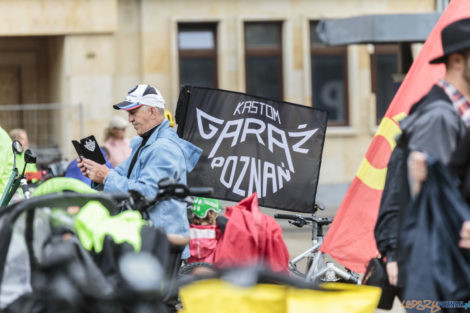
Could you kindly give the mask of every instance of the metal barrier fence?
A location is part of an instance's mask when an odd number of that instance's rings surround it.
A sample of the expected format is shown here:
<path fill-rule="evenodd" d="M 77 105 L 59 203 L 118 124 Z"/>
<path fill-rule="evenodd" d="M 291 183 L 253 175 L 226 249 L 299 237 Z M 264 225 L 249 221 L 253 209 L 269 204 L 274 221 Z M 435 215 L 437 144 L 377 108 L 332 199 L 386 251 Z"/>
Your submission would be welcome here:
<path fill-rule="evenodd" d="M 61 160 L 64 154 L 63 147 L 72 140 L 83 135 L 83 106 L 79 104 L 73 106 L 56 103 L 51 103 L 47 104 L 22 104 L 0 105 L 0 126 L 8 132 L 16 128 L 25 129 L 28 135 L 30 146 L 38 155 L 38 167 L 44 167 L 53 162 Z"/>

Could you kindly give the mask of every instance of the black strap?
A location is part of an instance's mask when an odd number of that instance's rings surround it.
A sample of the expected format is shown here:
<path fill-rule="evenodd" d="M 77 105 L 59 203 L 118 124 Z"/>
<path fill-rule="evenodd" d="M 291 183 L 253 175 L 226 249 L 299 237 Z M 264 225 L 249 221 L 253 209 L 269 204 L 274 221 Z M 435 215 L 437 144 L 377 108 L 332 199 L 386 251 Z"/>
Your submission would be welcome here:
<path fill-rule="evenodd" d="M 155 130 L 159 125 L 156 125 L 156 126 L 146 132 L 141 136 L 143 139 L 139 147 L 133 156 L 127 175 L 127 178 L 130 178 L 130 175 L 137 160 L 139 153 L 142 148 L 146 144 L 148 140 Z"/>
<path fill-rule="evenodd" d="M 145 144 L 148 139 L 147 137 L 146 139 L 144 139 L 139 147 L 135 153 L 131 161 L 127 175 L 127 178 L 130 178 L 130 175 L 136 162 L 140 151 Z"/>

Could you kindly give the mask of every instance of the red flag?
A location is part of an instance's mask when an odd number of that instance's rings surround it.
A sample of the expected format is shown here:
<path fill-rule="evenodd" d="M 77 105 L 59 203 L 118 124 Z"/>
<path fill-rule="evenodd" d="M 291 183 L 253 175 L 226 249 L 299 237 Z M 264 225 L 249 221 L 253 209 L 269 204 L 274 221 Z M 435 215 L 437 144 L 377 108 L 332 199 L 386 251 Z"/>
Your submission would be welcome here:
<path fill-rule="evenodd" d="M 380 201 L 385 181 L 386 168 L 391 152 L 395 146 L 394 137 L 401 132 L 397 121 L 408 113 L 411 106 L 427 93 L 435 82 L 446 74 L 444 65 L 430 65 L 429 60 L 442 55 L 441 30 L 449 24 L 457 20 L 470 17 L 470 0 L 452 0 L 424 44 L 421 51 L 411 67 L 382 120 L 362 163 L 343 200 L 320 250 L 328 254 L 344 266 L 356 272 L 363 273 L 369 260 L 379 254 L 377 249 L 373 233 L 378 214 Z"/>

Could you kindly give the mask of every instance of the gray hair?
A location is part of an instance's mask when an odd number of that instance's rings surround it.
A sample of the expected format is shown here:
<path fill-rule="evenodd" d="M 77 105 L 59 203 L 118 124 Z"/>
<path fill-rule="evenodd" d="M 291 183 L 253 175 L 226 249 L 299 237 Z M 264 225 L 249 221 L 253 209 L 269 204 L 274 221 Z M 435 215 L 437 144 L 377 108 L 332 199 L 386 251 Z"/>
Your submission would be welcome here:
<path fill-rule="evenodd" d="M 162 115 L 160 116 L 165 116 L 165 109 L 159 108 L 153 106 L 147 105 L 143 105 L 144 108 L 148 111 L 149 111 L 153 108 L 157 109 L 158 114 Z"/>
<path fill-rule="evenodd" d="M 162 116 L 164 116 L 164 109 L 162 108 L 156 107 L 145 105 L 142 106 L 145 107 L 148 112 L 149 110 L 150 112 L 151 108 L 156 108 L 158 113 Z"/>
<path fill-rule="evenodd" d="M 12 140 L 18 140 L 21 134 L 26 134 L 27 136 L 26 130 L 19 128 L 15 128 L 10 131 L 9 134 Z"/>

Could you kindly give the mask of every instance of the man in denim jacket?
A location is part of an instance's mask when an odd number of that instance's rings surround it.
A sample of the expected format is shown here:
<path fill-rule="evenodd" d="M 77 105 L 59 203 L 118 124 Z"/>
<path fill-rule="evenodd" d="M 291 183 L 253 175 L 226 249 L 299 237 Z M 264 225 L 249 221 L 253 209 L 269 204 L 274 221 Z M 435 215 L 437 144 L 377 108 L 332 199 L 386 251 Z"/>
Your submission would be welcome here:
<path fill-rule="evenodd" d="M 112 170 L 89 159 L 83 159 L 79 166 L 83 173 L 95 183 L 104 184 L 104 192 L 123 192 L 131 190 L 135 190 L 149 198 L 154 198 L 158 191 L 158 182 L 162 179 L 167 177 L 174 178 L 181 183 L 186 183 L 187 175 L 195 166 L 203 150 L 178 137 L 176 133 L 169 125 L 169 121 L 164 119 L 164 106 L 165 102 L 159 91 L 154 86 L 139 84 L 129 91 L 125 101 L 114 105 L 115 109 L 127 110 L 129 117 L 129 121 L 134 127 L 139 136 L 132 139 L 130 146 L 132 150 L 131 156 L 120 165 Z M 163 227 L 167 234 L 174 234 L 189 235 L 189 227 L 187 216 L 186 205 L 176 200 L 170 199 L 161 202 L 149 210 L 151 220 L 156 227 Z M 186 248 L 183 254 L 183 258 L 189 257 L 189 250 Z"/>

